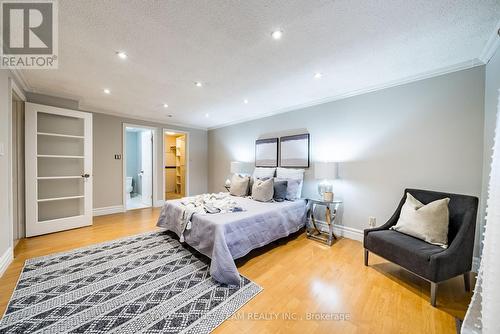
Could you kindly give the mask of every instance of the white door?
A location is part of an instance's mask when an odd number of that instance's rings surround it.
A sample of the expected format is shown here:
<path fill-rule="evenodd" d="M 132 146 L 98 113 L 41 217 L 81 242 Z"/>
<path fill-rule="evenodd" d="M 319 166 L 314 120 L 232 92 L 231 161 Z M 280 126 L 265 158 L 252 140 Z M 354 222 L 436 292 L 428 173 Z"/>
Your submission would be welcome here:
<path fill-rule="evenodd" d="M 30 103 L 25 103 L 25 135 L 26 233 L 28 237 L 91 225 L 92 221 L 92 114 L 73 110 L 65 109 Z"/>
<path fill-rule="evenodd" d="M 153 169 L 152 163 L 153 155 L 152 149 L 153 147 L 152 142 L 153 140 L 152 135 L 152 131 L 148 130 L 146 131 L 141 131 L 141 175 L 142 181 L 141 185 L 142 195 L 142 201 L 145 205 L 152 206 L 152 188 L 153 182 L 152 167 Z"/>

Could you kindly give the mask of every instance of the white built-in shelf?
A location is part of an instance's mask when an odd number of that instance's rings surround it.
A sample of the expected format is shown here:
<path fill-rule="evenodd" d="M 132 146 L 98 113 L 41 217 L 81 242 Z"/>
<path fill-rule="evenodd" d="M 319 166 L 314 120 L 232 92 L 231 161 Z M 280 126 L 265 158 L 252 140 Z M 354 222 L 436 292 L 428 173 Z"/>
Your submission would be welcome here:
<path fill-rule="evenodd" d="M 57 201 L 62 200 L 77 199 L 84 198 L 83 194 L 82 196 L 72 196 L 60 197 L 54 198 L 38 199 L 37 202 L 42 202 Z"/>
<path fill-rule="evenodd" d="M 65 179 L 80 179 L 83 177 L 80 175 L 76 176 L 53 176 L 41 177 L 37 177 L 38 180 L 48 180 Z"/>
<path fill-rule="evenodd" d="M 38 135 L 47 136 L 62 137 L 67 138 L 84 139 L 84 136 L 70 135 L 54 133 L 42 132 L 37 132 Z"/>
<path fill-rule="evenodd" d="M 37 155 L 37 157 L 42 158 L 57 158 L 74 159 L 82 159 L 85 157 L 83 156 L 62 155 Z"/>

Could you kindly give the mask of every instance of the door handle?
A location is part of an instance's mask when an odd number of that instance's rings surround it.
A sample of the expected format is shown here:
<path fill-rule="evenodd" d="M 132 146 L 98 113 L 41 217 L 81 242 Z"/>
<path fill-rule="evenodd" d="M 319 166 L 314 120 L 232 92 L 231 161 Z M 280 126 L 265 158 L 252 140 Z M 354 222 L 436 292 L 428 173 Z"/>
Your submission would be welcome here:
<path fill-rule="evenodd" d="M 81 177 L 84 178 L 89 178 L 90 176 L 90 174 L 84 173 L 86 174 L 82 174 Z"/>

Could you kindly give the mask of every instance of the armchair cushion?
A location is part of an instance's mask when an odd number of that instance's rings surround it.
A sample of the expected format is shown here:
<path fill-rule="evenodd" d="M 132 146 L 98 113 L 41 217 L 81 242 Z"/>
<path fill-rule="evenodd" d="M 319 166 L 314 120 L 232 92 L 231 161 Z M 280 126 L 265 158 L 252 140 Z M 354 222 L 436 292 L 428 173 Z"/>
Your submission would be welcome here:
<path fill-rule="evenodd" d="M 427 279 L 433 279 L 432 269 L 429 263 L 432 256 L 445 250 L 437 245 L 430 244 L 421 240 L 405 234 L 392 230 L 381 230 L 379 231 L 372 231 L 365 236 L 365 243 L 364 247 L 388 260 L 397 264 L 405 268 L 411 268 L 411 271 Z"/>

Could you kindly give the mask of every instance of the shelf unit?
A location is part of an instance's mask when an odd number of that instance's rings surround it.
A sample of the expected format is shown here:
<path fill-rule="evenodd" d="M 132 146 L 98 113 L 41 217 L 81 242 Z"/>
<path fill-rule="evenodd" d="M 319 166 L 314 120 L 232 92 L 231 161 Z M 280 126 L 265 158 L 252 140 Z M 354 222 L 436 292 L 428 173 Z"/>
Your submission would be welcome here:
<path fill-rule="evenodd" d="M 54 158 L 71 159 L 84 159 L 84 156 L 80 156 L 62 155 L 49 155 L 46 154 L 42 155 L 37 155 L 38 158 Z"/>
<path fill-rule="evenodd" d="M 175 193 L 184 196 L 185 192 L 184 186 L 185 184 L 184 176 L 185 164 L 185 136 L 180 136 L 176 138 L 176 150 L 175 154 L 176 158 L 175 179 Z"/>
<path fill-rule="evenodd" d="M 46 198 L 36 200 L 39 202 L 59 201 L 60 200 L 77 199 L 84 198 L 83 194 L 78 196 L 70 196 L 62 197 Z"/>
<path fill-rule="evenodd" d="M 78 111 L 35 104 L 27 102 L 25 115 L 26 193 L 26 236 L 32 236 L 84 226 L 91 225 L 92 221 L 92 182 L 91 178 L 92 166 L 92 114 Z"/>
<path fill-rule="evenodd" d="M 50 180 L 67 179 L 80 179 L 82 178 L 81 175 L 77 175 L 79 176 L 53 176 L 41 177 L 37 177 L 38 180 Z"/>
<path fill-rule="evenodd" d="M 84 139 L 84 136 L 74 135 L 70 135 L 57 133 L 43 132 L 37 132 L 37 135 L 40 136 L 47 136 L 58 137 L 71 138 L 80 139 Z"/>

